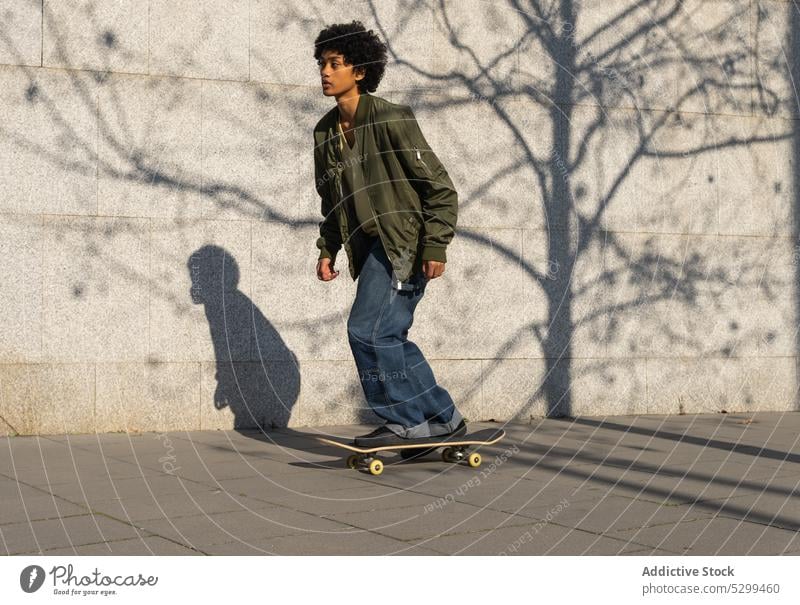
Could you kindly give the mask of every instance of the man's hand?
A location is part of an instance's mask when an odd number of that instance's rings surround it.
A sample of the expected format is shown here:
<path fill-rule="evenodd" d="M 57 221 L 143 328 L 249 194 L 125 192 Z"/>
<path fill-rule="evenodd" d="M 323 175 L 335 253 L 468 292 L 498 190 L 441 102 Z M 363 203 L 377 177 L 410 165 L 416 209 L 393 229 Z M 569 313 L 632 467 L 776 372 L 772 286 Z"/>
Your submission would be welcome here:
<path fill-rule="evenodd" d="M 444 272 L 446 263 L 432 260 L 424 260 L 422 264 L 423 272 L 428 279 L 433 279 L 441 276 Z"/>
<path fill-rule="evenodd" d="M 334 269 L 333 263 L 330 258 L 323 258 L 318 260 L 317 269 L 317 278 L 323 281 L 329 281 L 335 279 L 339 275 L 339 271 Z"/>

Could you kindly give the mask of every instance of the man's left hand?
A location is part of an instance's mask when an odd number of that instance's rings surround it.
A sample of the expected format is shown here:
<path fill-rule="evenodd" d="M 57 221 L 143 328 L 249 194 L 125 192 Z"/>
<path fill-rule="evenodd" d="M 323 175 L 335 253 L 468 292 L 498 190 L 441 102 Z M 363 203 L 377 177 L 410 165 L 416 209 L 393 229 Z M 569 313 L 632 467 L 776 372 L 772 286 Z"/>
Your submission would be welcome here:
<path fill-rule="evenodd" d="M 422 264 L 423 272 L 428 279 L 433 279 L 441 276 L 444 272 L 446 263 L 438 261 L 430 260 L 424 260 Z"/>

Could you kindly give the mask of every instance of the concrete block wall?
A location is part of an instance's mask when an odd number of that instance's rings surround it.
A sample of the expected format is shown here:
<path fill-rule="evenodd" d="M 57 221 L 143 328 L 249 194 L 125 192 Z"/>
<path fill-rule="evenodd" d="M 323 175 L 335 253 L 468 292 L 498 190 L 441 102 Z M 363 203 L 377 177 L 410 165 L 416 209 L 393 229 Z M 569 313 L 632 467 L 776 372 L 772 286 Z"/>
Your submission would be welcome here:
<path fill-rule="evenodd" d="M 429 286 L 410 333 L 431 361 L 435 373 L 469 419 L 525 420 L 546 414 L 684 413 L 797 409 L 797 297 L 796 100 L 791 84 L 791 3 L 781 0 L 664 2 L 651 9 L 633 0 L 573 2 L 574 19 L 522 12 L 512 2 L 468 0 L 277 1 L 257 0 L 0 0 L 0 265 L 4 279 L 0 295 L 0 435 L 319 425 L 377 421 L 365 407 L 346 337 L 346 319 L 356 289 L 340 257 L 340 278 L 326 285 L 315 278 L 319 200 L 313 188 L 311 128 L 334 101 L 320 94 L 312 41 L 325 24 L 359 18 L 390 44 L 390 63 L 377 95 L 413 106 L 425 135 L 456 183 L 462 208 L 445 275 Z"/>

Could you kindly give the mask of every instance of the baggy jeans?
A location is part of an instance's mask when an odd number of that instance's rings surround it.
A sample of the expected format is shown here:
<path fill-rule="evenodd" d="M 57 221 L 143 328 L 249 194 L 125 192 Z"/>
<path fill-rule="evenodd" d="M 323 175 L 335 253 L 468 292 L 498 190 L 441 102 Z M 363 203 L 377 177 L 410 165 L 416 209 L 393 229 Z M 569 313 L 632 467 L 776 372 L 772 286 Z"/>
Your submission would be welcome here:
<path fill-rule="evenodd" d="M 437 384 L 432 370 L 417 345 L 407 339 L 415 308 L 423 296 L 429 279 L 421 272 L 414 275 L 398 289 L 393 283 L 393 270 L 379 238 L 375 237 L 363 266 L 358 276 L 356 296 L 347 322 L 348 338 L 358 371 L 360 382 L 368 405 L 380 417 L 386 420 L 386 427 L 400 436 L 410 438 L 426 437 L 451 433 L 463 419 L 447 390 Z"/>

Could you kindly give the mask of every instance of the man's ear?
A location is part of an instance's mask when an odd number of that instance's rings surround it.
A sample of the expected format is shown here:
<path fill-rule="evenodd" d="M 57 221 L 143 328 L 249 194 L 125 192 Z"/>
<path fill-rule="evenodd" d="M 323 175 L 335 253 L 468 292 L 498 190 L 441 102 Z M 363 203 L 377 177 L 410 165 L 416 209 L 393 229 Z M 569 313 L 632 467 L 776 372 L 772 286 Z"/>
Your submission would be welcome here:
<path fill-rule="evenodd" d="M 357 81 L 359 81 L 365 78 L 366 76 L 366 70 L 363 66 L 358 68 L 354 69 L 354 76 Z"/>

